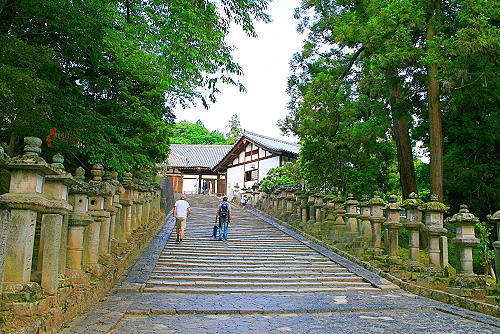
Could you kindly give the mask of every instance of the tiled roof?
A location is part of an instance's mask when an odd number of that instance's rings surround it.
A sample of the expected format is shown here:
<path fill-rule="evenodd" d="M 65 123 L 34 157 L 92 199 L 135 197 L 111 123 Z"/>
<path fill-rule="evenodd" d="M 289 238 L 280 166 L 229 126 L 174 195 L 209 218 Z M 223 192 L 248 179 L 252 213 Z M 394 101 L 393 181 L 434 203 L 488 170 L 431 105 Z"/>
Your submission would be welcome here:
<path fill-rule="evenodd" d="M 298 155 L 300 152 L 300 146 L 301 145 L 265 136 L 248 131 L 244 131 L 243 136 L 256 143 L 268 149 L 273 151 L 284 152 L 288 152 L 293 153 Z"/>
<path fill-rule="evenodd" d="M 170 144 L 171 151 L 167 163 L 168 166 L 173 167 L 182 167 L 187 168 L 202 167 L 206 167 L 211 169 L 219 163 L 231 149 L 233 145 L 200 145 L 178 144 Z"/>

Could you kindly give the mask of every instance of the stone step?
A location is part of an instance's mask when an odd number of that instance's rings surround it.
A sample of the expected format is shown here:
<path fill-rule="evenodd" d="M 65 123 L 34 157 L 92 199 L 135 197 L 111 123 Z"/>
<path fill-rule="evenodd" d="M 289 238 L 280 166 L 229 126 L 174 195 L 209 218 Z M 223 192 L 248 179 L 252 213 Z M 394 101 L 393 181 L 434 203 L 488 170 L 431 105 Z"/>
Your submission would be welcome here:
<path fill-rule="evenodd" d="M 352 287 L 354 286 L 359 287 L 370 287 L 370 283 L 360 282 L 334 281 L 324 282 L 296 281 L 292 282 L 284 281 L 279 282 L 267 281 L 249 281 L 245 282 L 235 281 L 229 279 L 225 280 L 221 279 L 219 281 L 209 280 L 177 280 L 179 281 L 171 280 L 160 280 L 150 279 L 147 286 L 152 287 L 153 285 L 170 286 L 211 286 L 220 287 L 221 290 L 227 287 L 270 287 L 277 287 L 282 286 L 287 287 L 291 286 L 298 287 L 302 286 L 313 287 L 318 287 L 327 286 L 331 287 L 335 286 Z"/>
<path fill-rule="evenodd" d="M 295 293 L 318 292 L 376 292 L 381 290 L 371 286 L 363 287 L 328 286 L 316 287 L 304 286 L 306 287 L 294 286 L 284 286 L 274 287 L 270 286 L 262 287 L 228 287 L 224 286 L 220 287 L 206 287 L 194 286 L 190 287 L 184 286 L 175 286 L 177 287 L 158 285 L 149 286 L 149 285 L 143 288 L 143 292 L 148 293 L 196 293 L 200 294 L 205 293 L 212 293 L 216 294 L 219 293 L 290 293 L 295 292 Z"/>
<path fill-rule="evenodd" d="M 176 233 L 172 233 L 153 270 L 143 289 L 144 292 L 185 293 L 264 293 L 311 292 L 381 291 L 362 278 L 352 273 L 337 263 L 308 247 L 306 242 L 297 240 L 247 212 L 233 212 L 235 218 L 229 228 L 227 242 L 218 241 L 211 237 L 215 210 L 198 208 L 193 208 L 193 213 L 188 221 L 186 233 L 182 244 L 175 244 Z"/>
<path fill-rule="evenodd" d="M 188 278 L 186 275 L 162 275 L 152 274 L 149 283 L 152 283 L 156 281 L 164 282 L 165 281 L 174 281 L 193 280 L 197 282 L 200 281 L 215 281 L 213 282 L 229 281 L 236 282 L 240 281 L 245 282 L 288 282 L 286 283 L 295 282 L 318 282 L 324 285 L 328 285 L 331 281 L 333 285 L 336 282 L 363 282 L 363 279 L 357 276 L 329 276 L 315 277 L 299 276 L 295 277 L 289 276 L 274 276 L 274 277 L 266 275 L 258 276 L 241 275 L 235 276 L 225 274 L 217 276 L 197 275 L 191 273 Z"/>
<path fill-rule="evenodd" d="M 261 276 L 264 275 L 268 277 L 294 277 L 298 276 L 303 277 L 308 277 L 310 276 L 321 279 L 324 277 L 359 277 L 354 274 L 343 269 L 343 271 L 331 270 L 303 270 L 299 271 L 295 270 L 279 270 L 281 271 L 255 269 L 250 271 L 249 269 L 243 270 L 239 268 L 236 270 L 224 271 L 224 275 L 245 275 L 248 277 L 249 274 L 257 275 Z M 211 269 L 207 268 L 178 268 L 180 267 L 171 268 L 165 267 L 167 268 L 157 268 L 151 273 L 154 275 L 205 275 L 216 276 L 221 274 L 220 268 Z"/>

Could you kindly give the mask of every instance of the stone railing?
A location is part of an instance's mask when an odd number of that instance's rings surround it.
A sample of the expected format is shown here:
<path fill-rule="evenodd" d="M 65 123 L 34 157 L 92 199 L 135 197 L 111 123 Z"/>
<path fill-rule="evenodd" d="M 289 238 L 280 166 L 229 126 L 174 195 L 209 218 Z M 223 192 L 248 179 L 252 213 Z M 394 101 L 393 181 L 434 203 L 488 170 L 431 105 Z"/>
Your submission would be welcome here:
<path fill-rule="evenodd" d="M 359 202 L 351 193 L 344 197 L 342 193 L 335 194 L 301 190 L 283 187 L 270 194 L 257 191 L 252 195 L 252 201 L 257 209 L 281 220 L 295 228 L 362 261 L 369 261 L 385 271 L 411 273 L 428 280 L 432 279 L 447 278 L 447 292 L 461 296 L 486 295 L 485 277 L 473 273 L 473 248 L 480 243 L 475 234 L 474 226 L 478 219 L 463 205 L 458 213 L 448 218 L 448 222 L 456 225 L 456 237 L 451 240 L 455 247 L 456 261 L 456 268 L 451 268 L 448 261 L 448 231 L 444 227 L 444 215 L 448 208 L 433 195 L 430 202 L 424 203 L 413 194 L 401 204 L 395 196 L 389 196 L 386 201 L 376 192 L 371 199 L 363 196 Z M 405 247 L 407 254 L 402 254 L 398 238 L 400 230 L 406 230 L 408 235 L 408 243 Z M 497 284 L 500 277 L 500 239 L 494 243 L 496 257 L 496 270 Z M 500 232 L 500 211 L 488 218 L 497 223 L 497 227 Z"/>
<path fill-rule="evenodd" d="M 78 167 L 74 176 L 66 172 L 63 164 L 64 158 L 60 155 L 54 156 L 52 164 L 39 157 L 41 140 L 34 137 L 27 137 L 25 141 L 24 155 L 12 158 L 5 157 L 0 151 L 0 168 L 11 172 L 9 192 L 0 196 L 0 234 L 0 273 L 3 308 L 14 314 L 31 316 L 42 314 L 50 309 L 52 314 L 60 314 L 45 322 L 50 324 L 49 329 L 54 329 L 97 301 L 103 296 L 149 238 L 155 234 L 165 217 L 164 211 L 160 210 L 161 194 L 160 187 L 149 180 L 136 179 L 129 173 L 124 173 L 120 182 L 116 172 L 105 171 L 99 163 L 92 167 L 90 180 L 86 181 L 84 168 Z M 86 291 L 84 296 L 75 296 L 79 291 Z"/>

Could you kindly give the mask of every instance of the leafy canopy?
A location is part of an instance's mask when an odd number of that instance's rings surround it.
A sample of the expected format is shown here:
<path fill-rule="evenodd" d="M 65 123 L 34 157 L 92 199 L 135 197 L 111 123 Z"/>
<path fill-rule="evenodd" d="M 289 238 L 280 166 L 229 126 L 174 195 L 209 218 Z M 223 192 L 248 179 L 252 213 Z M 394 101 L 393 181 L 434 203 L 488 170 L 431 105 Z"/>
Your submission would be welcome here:
<path fill-rule="evenodd" d="M 256 20 L 270 21 L 266 11 L 268 0 L 210 0 L 111 1 L 1 0 L 0 5 L 0 110 L 3 124 L 0 130 L 0 141 L 10 155 L 19 155 L 23 136 L 36 136 L 46 139 L 43 154 L 47 157 L 60 152 L 66 157 L 70 171 L 80 165 L 88 169 L 95 163 L 102 163 L 107 169 L 147 171 L 166 159 L 174 119 L 173 106 L 187 105 L 200 100 L 206 105 L 215 100 L 220 84 L 230 84 L 245 89 L 237 79 L 242 73 L 242 69 L 232 58 L 233 47 L 224 41 L 231 23 L 238 25 L 250 36 L 256 36 L 252 23 Z"/>

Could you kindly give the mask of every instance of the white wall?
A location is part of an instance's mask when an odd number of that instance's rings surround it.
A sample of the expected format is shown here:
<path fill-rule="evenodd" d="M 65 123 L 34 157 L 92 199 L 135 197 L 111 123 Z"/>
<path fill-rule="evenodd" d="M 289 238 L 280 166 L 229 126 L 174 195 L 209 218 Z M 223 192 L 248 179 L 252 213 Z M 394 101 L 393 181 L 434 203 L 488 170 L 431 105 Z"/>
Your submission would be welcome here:
<path fill-rule="evenodd" d="M 226 192 L 228 196 L 229 200 L 232 200 L 234 196 L 233 191 L 234 193 L 234 187 L 237 183 L 238 184 L 240 191 L 244 186 L 244 167 L 242 164 L 241 166 L 237 166 L 228 168 L 226 176 L 227 176 L 227 190 Z"/>
<path fill-rule="evenodd" d="M 280 157 L 273 157 L 268 159 L 259 161 L 259 183 L 267 175 L 268 171 L 272 168 L 278 167 L 280 162 Z"/>

